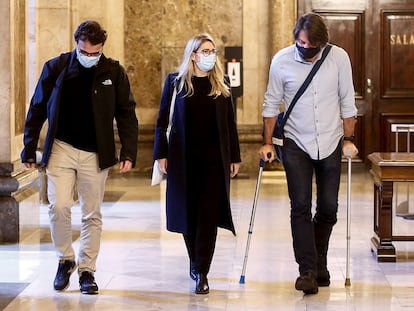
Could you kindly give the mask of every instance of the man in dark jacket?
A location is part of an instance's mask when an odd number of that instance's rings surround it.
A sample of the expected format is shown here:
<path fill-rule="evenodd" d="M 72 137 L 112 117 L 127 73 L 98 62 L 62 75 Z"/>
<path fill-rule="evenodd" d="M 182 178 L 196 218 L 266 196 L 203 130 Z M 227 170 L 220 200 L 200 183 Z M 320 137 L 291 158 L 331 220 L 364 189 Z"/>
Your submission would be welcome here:
<path fill-rule="evenodd" d="M 80 291 L 85 294 L 98 294 L 98 287 L 94 278 L 101 237 L 102 225 L 101 205 L 109 168 L 119 161 L 119 173 L 128 172 L 135 164 L 137 153 L 137 144 L 138 122 L 135 112 L 136 105 L 125 70 L 117 61 L 104 57 L 103 46 L 107 37 L 106 31 L 95 21 L 86 21 L 80 24 L 74 35 L 77 46 L 72 52 L 65 53 L 45 63 L 29 107 L 24 132 L 24 148 L 21 154 L 22 161 L 27 168 L 34 168 L 40 132 L 43 124 L 47 119 L 48 123 L 47 132 L 40 164 L 46 168 L 48 183 L 49 214 L 52 239 L 59 259 L 58 269 L 54 282 L 54 290 L 63 290 L 68 287 L 71 274 L 78 267 Z M 78 194 L 82 214 L 79 251 L 77 264 L 72 244 L 71 208 L 73 204 L 75 182 L 77 184 Z M 113 122 L 115 118 L 121 145 L 119 160 L 116 153 Z"/>

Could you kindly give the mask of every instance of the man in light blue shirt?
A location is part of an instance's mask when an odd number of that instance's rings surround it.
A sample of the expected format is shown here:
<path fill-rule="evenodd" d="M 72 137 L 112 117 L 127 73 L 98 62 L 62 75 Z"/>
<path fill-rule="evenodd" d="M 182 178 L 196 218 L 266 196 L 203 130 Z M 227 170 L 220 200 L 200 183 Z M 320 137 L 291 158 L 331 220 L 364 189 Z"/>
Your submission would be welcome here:
<path fill-rule="evenodd" d="M 332 46 L 326 58 L 303 94 L 293 108 L 284 127 L 283 162 L 287 178 L 289 196 L 291 201 L 291 225 L 295 258 L 299 266 L 300 276 L 296 279 L 295 288 L 307 294 L 316 294 L 319 286 L 330 286 L 330 278 L 326 259 L 329 241 L 333 226 L 337 221 L 338 195 L 341 170 L 341 158 L 343 153 L 346 157 L 355 157 L 358 151 L 354 144 L 354 128 L 357 111 L 355 104 L 351 64 L 348 54 L 339 46 Z M 293 31 L 295 44 L 279 51 L 274 57 L 270 66 L 268 87 L 265 94 L 262 114 L 264 125 L 263 145 L 259 152 L 262 159 L 270 162 L 275 159 L 275 151 L 272 141 L 272 136 L 282 102 L 287 110 L 293 98 L 330 40 L 327 28 L 321 16 L 314 13 L 308 13 L 299 18 Z M 315 214 L 312 218 L 312 180 L 315 172 L 317 194 Z"/>

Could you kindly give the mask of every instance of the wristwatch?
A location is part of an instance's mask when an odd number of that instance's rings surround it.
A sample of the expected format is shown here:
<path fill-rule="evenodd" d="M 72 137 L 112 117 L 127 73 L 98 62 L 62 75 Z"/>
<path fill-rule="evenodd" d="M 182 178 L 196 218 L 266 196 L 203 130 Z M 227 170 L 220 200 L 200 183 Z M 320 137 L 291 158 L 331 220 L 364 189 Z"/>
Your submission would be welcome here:
<path fill-rule="evenodd" d="M 351 136 L 344 136 L 343 139 L 344 141 L 348 141 L 353 142 L 355 141 L 355 136 L 353 135 Z"/>

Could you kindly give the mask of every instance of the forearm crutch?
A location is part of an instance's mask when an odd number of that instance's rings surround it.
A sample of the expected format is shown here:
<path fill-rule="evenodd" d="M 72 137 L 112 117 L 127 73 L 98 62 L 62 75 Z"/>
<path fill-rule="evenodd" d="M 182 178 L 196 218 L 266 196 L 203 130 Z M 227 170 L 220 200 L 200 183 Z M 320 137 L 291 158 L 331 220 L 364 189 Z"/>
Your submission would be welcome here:
<path fill-rule="evenodd" d="M 346 254 L 346 273 L 345 286 L 349 286 L 351 285 L 350 278 L 349 273 L 350 275 L 350 245 L 351 233 L 350 229 L 351 213 L 351 170 L 352 158 L 348 156 L 347 161 L 348 159 L 348 163 L 347 170 L 348 168 L 347 177 L 347 220 L 346 237 L 347 241 Z"/>
<path fill-rule="evenodd" d="M 264 164 L 264 160 L 260 159 L 259 168 L 258 178 L 257 180 L 254 198 L 249 227 L 245 253 L 243 266 L 242 271 L 239 283 L 244 285 L 245 281 L 245 274 L 250 244 L 251 237 L 253 230 L 254 220 L 255 216 L 258 197 L 260 186 L 261 180 Z"/>

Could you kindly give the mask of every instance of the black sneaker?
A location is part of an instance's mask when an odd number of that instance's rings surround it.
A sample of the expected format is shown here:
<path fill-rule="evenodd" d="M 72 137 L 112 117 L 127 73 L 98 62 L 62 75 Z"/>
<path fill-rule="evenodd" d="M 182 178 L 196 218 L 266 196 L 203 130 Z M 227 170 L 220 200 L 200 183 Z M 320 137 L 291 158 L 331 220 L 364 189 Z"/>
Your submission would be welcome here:
<path fill-rule="evenodd" d="M 54 289 L 59 291 L 64 290 L 68 288 L 71 274 L 75 271 L 76 267 L 76 265 L 75 261 L 69 260 L 60 260 L 54 282 Z"/>
<path fill-rule="evenodd" d="M 305 294 L 314 294 L 318 293 L 318 284 L 316 280 L 315 276 L 313 272 L 305 272 L 298 277 L 295 284 L 295 288 L 298 290 L 302 290 Z"/>
<path fill-rule="evenodd" d="M 87 271 L 83 271 L 85 272 L 82 272 L 79 278 L 79 280 L 80 290 L 82 294 L 98 294 L 98 287 L 95 281 L 93 274 Z"/>

